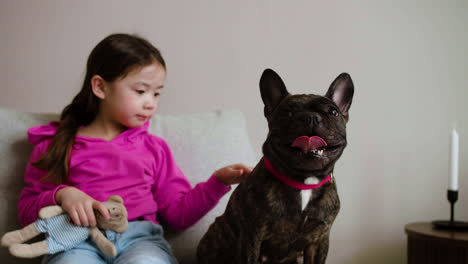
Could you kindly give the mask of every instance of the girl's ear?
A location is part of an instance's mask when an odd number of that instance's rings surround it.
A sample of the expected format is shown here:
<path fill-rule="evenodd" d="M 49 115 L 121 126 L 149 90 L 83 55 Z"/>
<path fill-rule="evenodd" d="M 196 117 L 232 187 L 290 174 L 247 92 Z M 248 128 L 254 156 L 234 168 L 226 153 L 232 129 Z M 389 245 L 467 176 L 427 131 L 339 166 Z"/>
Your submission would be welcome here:
<path fill-rule="evenodd" d="M 106 82 L 102 77 L 98 75 L 94 75 L 91 79 L 91 87 L 93 92 L 97 97 L 101 99 L 105 99 L 106 95 Z"/>

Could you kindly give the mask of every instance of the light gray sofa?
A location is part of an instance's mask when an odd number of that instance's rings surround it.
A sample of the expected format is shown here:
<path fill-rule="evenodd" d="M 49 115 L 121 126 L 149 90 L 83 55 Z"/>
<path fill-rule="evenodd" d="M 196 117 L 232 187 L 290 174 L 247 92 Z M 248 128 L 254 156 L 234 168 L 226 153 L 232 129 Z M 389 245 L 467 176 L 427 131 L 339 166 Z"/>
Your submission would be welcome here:
<path fill-rule="evenodd" d="M 151 122 L 150 132 L 164 138 L 170 146 L 177 162 L 189 180 L 193 185 L 201 181 L 205 181 L 215 169 L 234 163 L 243 163 L 254 166 L 257 160 L 248 137 L 245 119 L 241 111 L 233 110 L 221 110 L 211 112 L 174 115 L 156 115 Z M 23 181 L 24 169 L 33 146 L 26 140 L 26 132 L 29 127 L 40 125 L 59 118 L 57 114 L 44 114 L 20 112 L 0 108 L 0 209 L 3 213 L 0 217 L 0 235 L 19 228 L 16 207 L 20 191 L 24 185 Z M 177 233 L 167 230 L 166 236 L 172 246 L 174 252 L 181 264 L 188 264 L 195 263 L 195 250 L 200 239 L 216 216 L 221 215 L 232 191 L 223 197 L 219 204 L 195 225 L 182 232 Z M 40 259 L 21 259 L 10 256 L 6 248 L 0 248 L 0 263 L 40 263 Z"/>

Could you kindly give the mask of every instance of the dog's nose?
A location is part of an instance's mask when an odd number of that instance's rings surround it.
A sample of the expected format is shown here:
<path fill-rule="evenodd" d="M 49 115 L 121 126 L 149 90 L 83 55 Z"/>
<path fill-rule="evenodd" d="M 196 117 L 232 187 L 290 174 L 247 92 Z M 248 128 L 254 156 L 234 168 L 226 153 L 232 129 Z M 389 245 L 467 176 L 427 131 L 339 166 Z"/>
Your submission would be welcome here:
<path fill-rule="evenodd" d="M 322 122 L 322 117 L 317 113 L 311 113 L 304 117 L 304 120 L 308 126 L 312 127 L 316 126 Z"/>

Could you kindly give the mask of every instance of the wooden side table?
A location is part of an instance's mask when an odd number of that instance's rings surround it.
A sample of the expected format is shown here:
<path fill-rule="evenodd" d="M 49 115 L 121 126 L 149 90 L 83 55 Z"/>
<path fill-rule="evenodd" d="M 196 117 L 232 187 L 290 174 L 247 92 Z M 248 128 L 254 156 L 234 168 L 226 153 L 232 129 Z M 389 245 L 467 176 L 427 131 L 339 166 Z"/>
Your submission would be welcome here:
<path fill-rule="evenodd" d="M 432 223 L 426 222 L 420 222 L 418 223 L 410 223 L 405 226 L 405 231 L 408 237 L 407 251 L 408 257 L 408 264 L 468 264 L 468 231 L 455 231 L 436 229 L 433 228 Z"/>

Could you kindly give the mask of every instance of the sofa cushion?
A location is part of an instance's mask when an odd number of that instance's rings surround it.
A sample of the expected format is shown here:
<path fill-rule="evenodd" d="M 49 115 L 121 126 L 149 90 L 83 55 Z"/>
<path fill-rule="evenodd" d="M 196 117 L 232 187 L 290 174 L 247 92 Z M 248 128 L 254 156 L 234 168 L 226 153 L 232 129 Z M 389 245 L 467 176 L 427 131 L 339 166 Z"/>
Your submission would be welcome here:
<path fill-rule="evenodd" d="M 233 110 L 221 110 L 209 112 L 174 115 L 156 115 L 151 122 L 150 132 L 163 138 L 169 145 L 178 164 L 192 185 L 208 179 L 215 169 L 234 163 L 243 163 L 253 166 L 256 161 L 255 155 L 250 145 L 246 127 L 245 119 L 241 111 Z M 24 185 L 23 180 L 23 173 L 33 146 L 26 140 L 26 132 L 29 127 L 45 124 L 52 120 L 58 120 L 58 114 L 27 113 L 0 108 L 0 162 L 0 209 L 3 213 L 0 217 L 0 234 L 19 228 L 16 209 L 19 194 Z M 175 232 L 167 231 L 166 236 L 171 244 L 175 254 L 179 261 L 184 264 L 195 263 L 195 253 L 198 242 L 216 216 L 220 215 L 224 210 L 231 192 L 223 197 L 218 205 L 197 223 L 183 232 Z M 3 263 L 39 263 L 37 258 L 32 260 L 12 258 L 6 249 L 2 248 L 0 254 Z"/>

